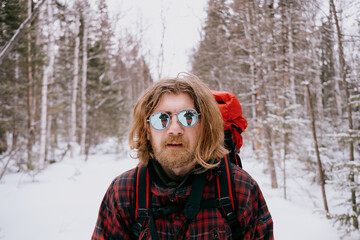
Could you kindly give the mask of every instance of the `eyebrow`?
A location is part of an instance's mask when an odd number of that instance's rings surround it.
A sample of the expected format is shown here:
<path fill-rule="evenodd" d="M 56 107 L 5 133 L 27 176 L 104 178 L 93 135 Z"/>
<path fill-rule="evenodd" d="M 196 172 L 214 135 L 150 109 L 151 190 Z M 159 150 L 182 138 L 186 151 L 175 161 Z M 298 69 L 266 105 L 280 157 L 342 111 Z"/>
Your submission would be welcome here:
<path fill-rule="evenodd" d="M 169 115 L 173 113 L 169 111 L 159 110 L 160 111 L 155 111 L 152 113 L 159 113 L 160 112 L 169 114 Z"/>

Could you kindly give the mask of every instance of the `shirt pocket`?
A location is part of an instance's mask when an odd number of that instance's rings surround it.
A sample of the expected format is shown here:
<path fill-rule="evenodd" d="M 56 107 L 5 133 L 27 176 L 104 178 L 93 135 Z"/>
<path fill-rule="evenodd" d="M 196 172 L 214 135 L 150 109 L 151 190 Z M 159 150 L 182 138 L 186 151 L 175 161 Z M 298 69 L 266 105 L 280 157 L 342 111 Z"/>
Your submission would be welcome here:
<path fill-rule="evenodd" d="M 199 232 L 195 234 L 190 232 L 185 239 L 190 240 L 230 240 L 232 239 L 232 235 L 230 227 L 227 224 L 223 226 L 208 226 L 208 230 L 205 232 Z"/>
<path fill-rule="evenodd" d="M 232 237 L 231 230 L 223 226 L 219 226 L 219 227 L 214 228 L 210 230 L 209 239 L 214 240 L 221 240 L 225 239 L 227 240 L 232 239 Z"/>

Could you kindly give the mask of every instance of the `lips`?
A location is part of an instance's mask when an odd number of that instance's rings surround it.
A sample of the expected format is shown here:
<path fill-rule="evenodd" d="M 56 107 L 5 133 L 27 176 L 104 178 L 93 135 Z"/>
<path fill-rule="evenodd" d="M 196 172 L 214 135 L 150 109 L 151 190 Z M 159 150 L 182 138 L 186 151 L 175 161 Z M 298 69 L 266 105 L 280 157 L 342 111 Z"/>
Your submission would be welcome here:
<path fill-rule="evenodd" d="M 167 144 L 166 145 L 166 146 L 173 147 L 180 147 L 184 145 L 181 143 L 169 143 Z"/>

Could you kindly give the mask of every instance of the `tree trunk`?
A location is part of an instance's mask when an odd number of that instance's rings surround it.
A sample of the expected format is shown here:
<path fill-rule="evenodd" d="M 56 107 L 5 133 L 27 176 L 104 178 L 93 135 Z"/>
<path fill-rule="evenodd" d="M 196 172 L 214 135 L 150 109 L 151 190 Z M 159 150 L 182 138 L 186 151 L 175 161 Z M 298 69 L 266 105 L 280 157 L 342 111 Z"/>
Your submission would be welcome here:
<path fill-rule="evenodd" d="M 3 125 L 0 124 L 0 155 L 5 152 L 6 152 L 8 148 L 7 141 L 6 130 L 3 126 Z"/>
<path fill-rule="evenodd" d="M 271 184 L 272 188 L 278 188 L 275 163 L 274 159 L 274 155 L 272 146 L 272 142 L 271 129 L 266 122 L 266 120 L 268 116 L 267 102 L 264 83 L 263 83 L 261 87 L 261 101 L 263 110 L 262 112 L 263 116 L 262 117 L 264 132 L 264 136 L 263 138 L 265 142 L 264 144 L 267 152 L 268 167 L 270 174 L 271 180 Z"/>
<path fill-rule="evenodd" d="M 289 133 L 287 132 L 285 132 L 284 135 L 283 152 L 283 175 L 284 193 L 284 199 L 287 199 L 287 182 L 286 164 L 286 160 L 288 152 L 288 142 L 290 141 L 289 137 Z"/>
<path fill-rule="evenodd" d="M 323 198 L 324 208 L 326 211 L 327 212 L 329 212 L 326 196 L 325 187 L 325 180 L 324 173 L 322 168 L 322 164 L 319 151 L 317 138 L 316 133 L 315 122 L 314 111 L 313 113 L 312 102 L 310 92 L 310 90 L 309 83 L 306 84 L 306 89 L 308 101 L 309 110 L 311 118 L 311 125 L 312 129 L 313 137 L 315 148 L 317 160 L 318 165 L 319 179 L 321 185 L 322 193 Z"/>
<path fill-rule="evenodd" d="M 27 102 L 28 124 L 28 129 L 27 150 L 27 158 L 28 156 L 27 165 L 28 169 L 33 169 L 32 156 L 32 149 L 34 142 L 33 109 L 33 104 L 32 106 L 33 98 L 33 87 L 32 68 L 31 47 L 31 23 L 28 24 L 27 41 Z M 32 1 L 33 0 L 28 0 L 27 3 L 27 12 L 28 18 L 31 16 L 32 8 L 31 9 Z"/>
<path fill-rule="evenodd" d="M 252 28 L 253 24 L 252 15 L 252 10 L 253 8 L 249 5 L 251 4 L 248 0 L 245 7 L 246 9 L 245 16 L 246 20 L 244 23 L 244 31 L 245 37 L 249 42 L 250 47 L 249 56 L 250 61 L 251 95 L 251 116 L 253 125 L 252 129 L 254 134 L 252 138 L 252 146 L 254 151 L 259 148 L 260 144 L 258 140 L 260 137 L 261 131 L 260 133 L 256 110 L 257 104 L 257 95 L 259 94 L 257 84 L 257 72 L 256 74 L 257 68 L 257 60 L 255 57 L 256 50 L 255 45 L 256 45 L 255 40 L 252 36 Z"/>
<path fill-rule="evenodd" d="M 353 130 L 352 115 L 352 111 L 350 101 L 350 95 L 346 79 L 346 75 L 345 66 L 346 66 L 344 57 L 342 41 L 342 34 L 340 28 L 336 10 L 335 5 L 333 0 L 330 0 L 330 5 L 333 12 L 333 16 L 334 16 L 337 33 L 339 48 L 340 73 L 341 78 L 344 84 L 346 101 L 347 110 L 348 118 L 348 123 L 349 133 L 351 134 Z M 358 214 L 358 210 L 356 206 L 357 203 L 356 198 L 356 193 L 355 189 L 351 189 L 351 196 L 352 208 L 354 213 L 353 220 L 353 225 L 355 229 L 359 229 Z M 351 162 L 354 161 L 354 145 L 352 137 L 350 137 L 349 146 L 349 159 Z M 355 178 L 352 168 L 350 173 L 349 178 L 351 182 L 355 182 Z"/>
<path fill-rule="evenodd" d="M 274 188 L 278 188 L 278 186 L 276 172 L 274 157 L 273 149 L 272 148 L 271 135 L 271 131 L 270 127 L 265 124 L 264 129 L 265 127 L 265 138 L 266 144 L 265 142 L 267 152 L 268 162 L 268 167 L 270 172 L 271 182 L 271 187 Z"/>
<path fill-rule="evenodd" d="M 86 143 L 87 115 L 86 93 L 87 77 L 87 49 L 88 27 L 88 20 L 87 15 L 84 10 L 83 13 L 83 26 L 82 57 L 83 55 L 82 62 L 82 73 L 81 94 L 81 111 L 82 109 L 81 116 L 81 133 L 80 148 L 81 154 L 85 154 Z"/>
<path fill-rule="evenodd" d="M 45 149 L 45 158 L 48 162 L 50 160 L 50 162 L 54 160 L 55 160 L 55 154 L 52 154 L 50 159 L 49 157 L 49 151 L 50 149 L 50 153 L 54 153 L 52 146 L 53 146 L 53 142 L 51 138 L 52 134 L 51 131 L 52 127 L 53 117 L 51 114 L 48 114 L 47 117 L 47 125 L 46 134 L 47 132 L 46 139 L 46 145 L 47 147 Z M 51 99 L 48 99 L 48 103 L 50 110 L 51 108 Z M 50 143 L 50 147 L 49 145 Z"/>
<path fill-rule="evenodd" d="M 48 65 L 44 69 L 43 79 L 42 86 L 41 112 L 40 131 L 40 154 L 39 165 L 40 169 L 43 169 L 45 165 L 45 158 L 47 138 L 47 105 L 48 100 L 47 96 L 48 92 L 48 85 L 52 78 L 54 69 L 55 53 L 55 43 L 53 34 L 54 30 L 53 25 L 53 20 L 52 1 L 48 0 L 47 5 L 48 16 L 49 36 L 49 42 L 47 51 L 48 55 Z"/>
<path fill-rule="evenodd" d="M 162 76 L 164 61 L 164 40 L 165 36 L 166 24 L 165 23 L 166 19 L 164 11 L 164 6 L 162 3 L 161 10 L 161 14 L 160 12 L 162 30 L 161 35 L 161 39 L 159 52 L 157 64 L 158 80 L 160 80 Z M 135 101 L 135 99 L 132 99 L 132 101 Z"/>
<path fill-rule="evenodd" d="M 322 100 L 323 99 L 322 94 L 323 96 L 323 92 L 321 80 L 319 75 L 319 71 L 316 71 L 316 75 L 314 79 L 315 83 L 316 95 L 316 103 L 317 115 L 320 122 L 324 122 L 324 108 Z M 323 130 L 321 127 L 320 132 L 320 137 L 324 136 L 323 135 Z"/>
<path fill-rule="evenodd" d="M 297 103 L 296 94 L 295 71 L 295 61 L 294 56 L 295 56 L 294 52 L 293 41 L 293 34 L 292 25 L 291 14 L 288 14 L 289 20 L 288 19 L 289 23 L 288 22 L 289 28 L 288 35 L 289 39 L 288 43 L 289 55 L 289 71 L 290 85 L 290 89 L 291 101 L 293 105 L 296 105 Z M 292 115 L 293 115 L 294 118 L 298 118 L 298 116 L 297 111 L 293 111 Z"/>
<path fill-rule="evenodd" d="M 335 75 L 333 77 L 333 88 L 334 92 L 333 93 L 335 98 L 336 106 L 336 110 L 338 115 L 337 119 L 342 117 L 343 113 L 342 108 L 343 103 L 341 95 L 339 83 L 342 80 L 340 80 L 336 77 L 337 73 L 335 68 L 334 71 Z M 334 20 L 335 19 L 334 12 L 335 6 L 333 10 L 331 2 L 330 0 L 330 7 L 329 11 L 330 16 L 333 16 L 334 16 Z M 331 17 L 330 18 L 331 23 L 332 25 Z M 329 30 L 332 31 L 333 29 Z M 340 74 L 341 77 L 341 72 Z M 339 61 L 341 62 L 341 60 Z M 341 65 L 341 63 L 339 64 Z M 341 69 L 339 70 L 341 71 Z"/>
<path fill-rule="evenodd" d="M 79 49 L 80 45 L 79 30 L 80 21 L 79 23 L 79 17 L 77 14 L 75 22 L 75 36 L 76 34 L 75 43 L 73 69 L 73 74 L 72 90 L 71 107 L 70 134 L 69 138 L 70 142 L 70 152 L 71 158 L 73 158 L 75 153 L 76 139 L 76 104 L 78 87 L 79 71 Z"/>
<path fill-rule="evenodd" d="M 315 68 L 315 75 L 314 79 L 316 98 L 316 106 L 318 119 L 320 122 L 324 122 L 325 118 L 324 119 L 324 114 L 323 95 L 323 87 L 320 76 L 321 72 L 317 63 L 321 61 L 321 60 L 317 58 L 317 55 L 315 50 L 316 48 L 315 44 L 312 44 L 311 47 L 309 54 L 312 57 Z M 321 126 L 320 131 L 320 139 L 322 138 L 324 130 Z"/>

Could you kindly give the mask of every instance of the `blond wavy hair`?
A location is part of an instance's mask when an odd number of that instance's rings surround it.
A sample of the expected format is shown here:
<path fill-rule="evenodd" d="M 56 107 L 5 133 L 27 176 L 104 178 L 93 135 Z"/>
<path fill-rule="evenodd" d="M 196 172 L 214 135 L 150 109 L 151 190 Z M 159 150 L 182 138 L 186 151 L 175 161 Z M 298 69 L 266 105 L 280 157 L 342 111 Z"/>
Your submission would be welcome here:
<path fill-rule="evenodd" d="M 196 111 L 200 113 L 200 128 L 199 143 L 196 147 L 194 155 L 196 162 L 208 170 L 218 165 L 207 162 L 212 159 L 222 158 L 227 151 L 223 146 L 224 136 L 224 125 L 222 116 L 217 104 L 209 88 L 195 75 L 188 73 L 179 73 L 176 78 L 164 79 L 156 82 L 142 93 L 134 107 L 133 114 L 133 118 L 130 126 L 129 135 L 129 142 L 130 148 L 136 152 L 135 158 L 139 159 L 141 165 L 147 165 L 150 158 L 154 158 L 154 153 L 152 149 L 150 141 L 148 139 L 147 120 L 157 106 L 162 96 L 166 93 L 170 93 L 175 94 L 184 93 L 188 94 L 193 100 Z"/>

